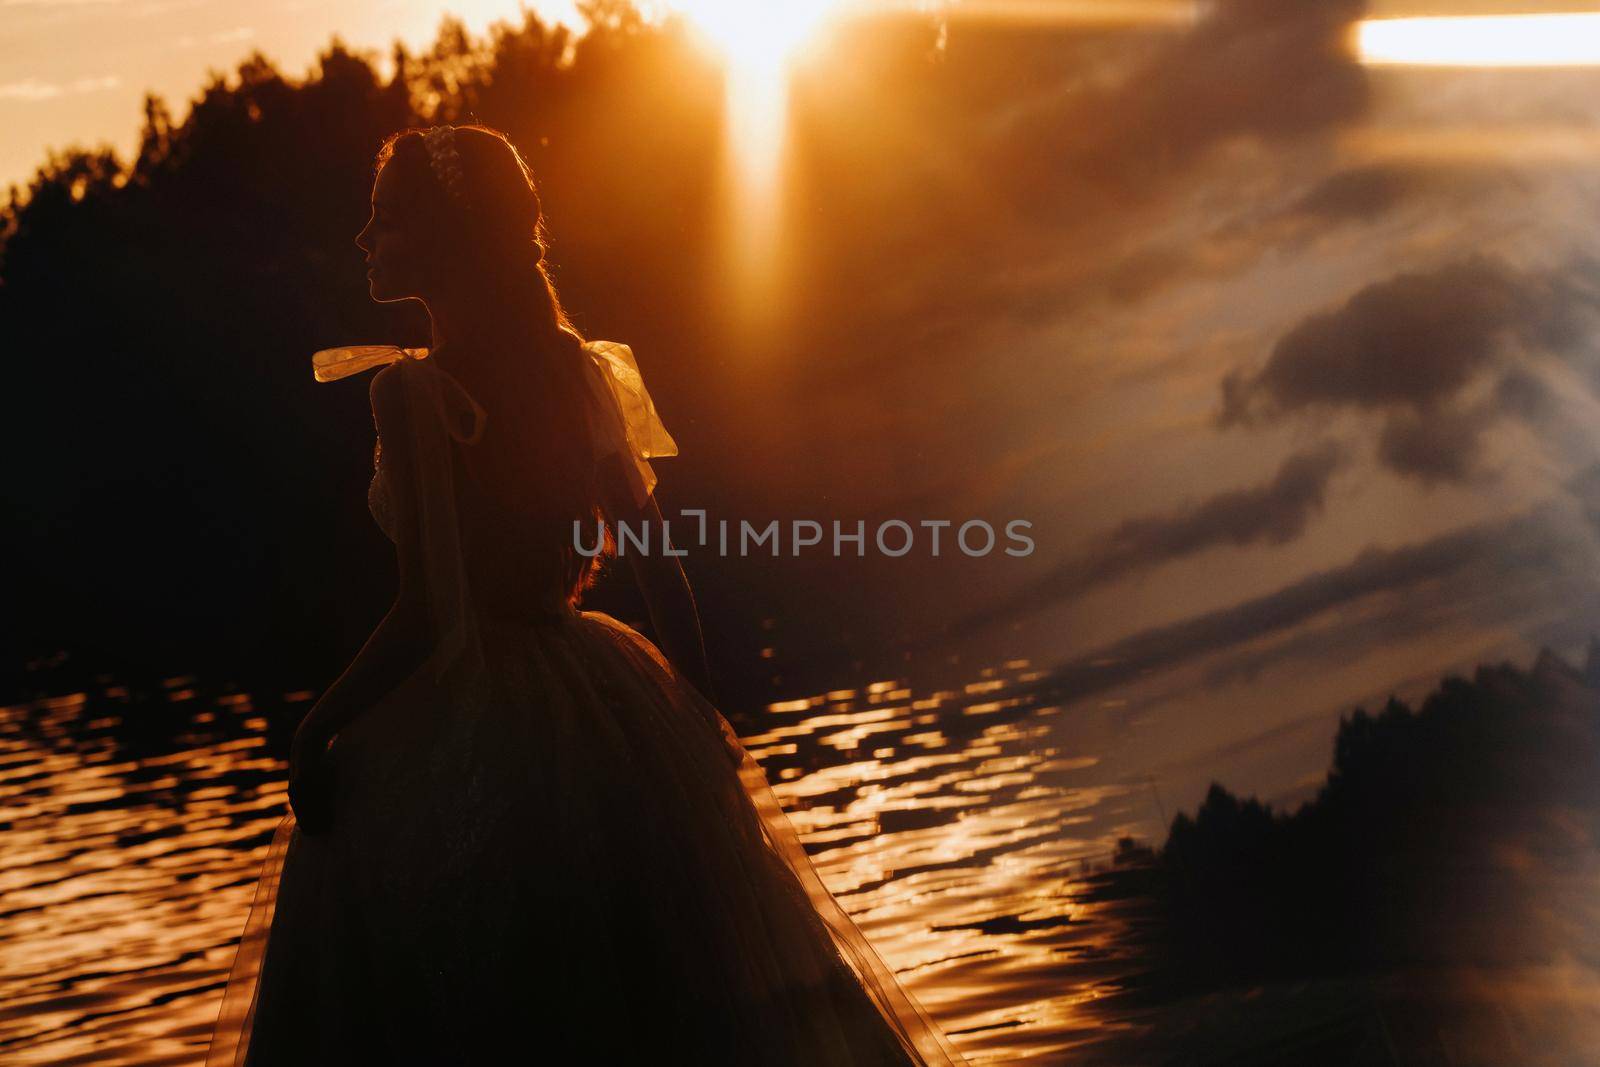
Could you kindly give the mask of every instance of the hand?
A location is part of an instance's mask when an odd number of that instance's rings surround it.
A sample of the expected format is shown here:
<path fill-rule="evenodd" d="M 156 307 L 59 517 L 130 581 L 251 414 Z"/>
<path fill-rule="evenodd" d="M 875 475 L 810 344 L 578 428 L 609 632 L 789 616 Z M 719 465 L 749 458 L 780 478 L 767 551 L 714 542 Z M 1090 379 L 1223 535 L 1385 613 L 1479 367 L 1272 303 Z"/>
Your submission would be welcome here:
<path fill-rule="evenodd" d="M 305 833 L 314 835 L 326 832 L 331 827 L 333 812 L 333 766 L 329 747 L 331 739 L 308 719 L 296 732 L 291 751 L 289 788 L 289 800 L 298 824 Z"/>

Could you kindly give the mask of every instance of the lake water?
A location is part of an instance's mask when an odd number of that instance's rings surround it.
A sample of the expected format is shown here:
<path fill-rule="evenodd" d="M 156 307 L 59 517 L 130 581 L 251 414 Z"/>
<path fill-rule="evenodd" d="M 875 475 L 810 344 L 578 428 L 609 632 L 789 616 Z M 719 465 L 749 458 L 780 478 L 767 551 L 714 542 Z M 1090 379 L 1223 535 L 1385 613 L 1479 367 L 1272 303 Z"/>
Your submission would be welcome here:
<path fill-rule="evenodd" d="M 1113 773 L 1102 759 L 1116 735 L 1091 713 L 1065 712 L 1029 691 L 1040 674 L 1023 660 L 973 669 L 970 681 L 921 691 L 898 679 L 877 679 L 780 702 L 751 714 L 744 744 L 758 757 L 827 884 L 910 989 L 974 1063 L 1082 1061 L 1108 1041 L 1138 1029 L 1137 956 L 1126 933 L 1140 905 L 1094 893 L 1088 865 L 1107 863 L 1119 835 L 1156 833 L 1165 817 L 1154 786 Z M 286 750 L 293 723 L 313 692 L 252 694 L 176 676 L 134 693 L 119 679 L 101 676 L 85 689 L 0 707 L 0 1061 L 10 1064 L 198 1064 L 203 1055 L 267 843 L 285 808 Z"/>

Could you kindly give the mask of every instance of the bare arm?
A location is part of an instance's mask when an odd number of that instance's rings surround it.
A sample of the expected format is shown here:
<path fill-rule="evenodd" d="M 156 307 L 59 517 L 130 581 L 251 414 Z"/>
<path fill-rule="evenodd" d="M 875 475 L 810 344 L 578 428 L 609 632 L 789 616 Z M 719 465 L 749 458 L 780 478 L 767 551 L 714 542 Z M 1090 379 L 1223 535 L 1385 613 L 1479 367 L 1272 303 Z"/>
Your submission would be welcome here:
<path fill-rule="evenodd" d="M 371 395 L 375 419 L 380 429 L 385 475 L 396 488 L 390 494 L 396 520 L 399 587 L 394 603 L 350 665 L 324 693 L 301 726 L 295 742 L 324 747 L 340 730 L 404 681 L 424 660 L 432 628 L 423 591 L 420 534 L 413 491 L 414 477 L 402 383 L 396 372 L 384 371 L 373 379 Z"/>
<path fill-rule="evenodd" d="M 297 729 L 291 750 L 289 798 L 299 825 L 306 833 L 325 833 L 331 824 L 333 788 L 328 759 L 330 741 L 348 724 L 400 684 L 421 662 L 431 627 L 421 579 L 420 541 L 407 410 L 398 368 L 389 368 L 374 377 L 371 388 L 372 409 L 379 433 L 385 477 L 392 480 L 391 503 L 395 510 L 399 587 L 395 602 L 350 665 L 322 696 Z"/>
<path fill-rule="evenodd" d="M 635 530 L 649 529 L 651 552 L 633 550 L 621 553 L 627 560 L 645 602 L 652 626 L 664 652 L 676 670 L 710 702 L 715 702 L 699 616 L 690 586 L 679 559 L 664 552 L 665 521 L 652 495 L 641 509 L 635 501 L 619 455 L 610 455 L 601 460 L 599 472 L 603 507 L 614 526 L 623 521 Z"/>
<path fill-rule="evenodd" d="M 299 827 L 308 834 L 326 833 L 333 817 L 333 790 L 328 760 L 330 743 L 344 727 L 398 685 L 414 669 L 422 656 L 420 635 L 426 624 L 420 611 L 410 606 L 403 595 L 385 616 L 349 667 L 324 694 L 298 727 L 292 744 L 288 793 Z"/>
<path fill-rule="evenodd" d="M 323 694 L 301 725 L 300 730 L 308 734 L 306 741 L 317 741 L 324 745 L 352 721 L 403 682 L 422 662 L 427 646 L 428 623 L 420 612 L 407 606 L 404 598 L 398 598 L 349 666 Z"/>

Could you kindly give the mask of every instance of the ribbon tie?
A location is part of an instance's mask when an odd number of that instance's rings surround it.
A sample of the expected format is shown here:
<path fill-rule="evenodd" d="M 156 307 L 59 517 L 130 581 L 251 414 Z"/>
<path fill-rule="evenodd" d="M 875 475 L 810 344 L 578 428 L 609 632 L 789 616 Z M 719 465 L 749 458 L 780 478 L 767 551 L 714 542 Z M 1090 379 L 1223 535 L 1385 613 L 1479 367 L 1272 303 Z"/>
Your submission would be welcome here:
<path fill-rule="evenodd" d="M 585 342 L 582 346 L 594 371 L 586 377 L 599 414 L 595 428 L 597 457 L 616 452 L 631 460 L 628 470 L 636 504 L 643 508 L 658 481 L 648 460 L 678 455 L 678 448 L 656 411 L 630 347 L 624 343 L 600 340 Z M 313 373 L 318 382 L 331 382 L 380 366 L 407 359 L 426 361 L 430 353 L 428 348 L 403 348 L 391 345 L 360 345 L 324 349 L 313 354 Z M 487 414 L 453 375 L 432 363 L 463 410 L 452 412 L 445 406 L 446 398 L 440 393 L 440 413 L 452 436 L 469 444 L 481 438 Z"/>

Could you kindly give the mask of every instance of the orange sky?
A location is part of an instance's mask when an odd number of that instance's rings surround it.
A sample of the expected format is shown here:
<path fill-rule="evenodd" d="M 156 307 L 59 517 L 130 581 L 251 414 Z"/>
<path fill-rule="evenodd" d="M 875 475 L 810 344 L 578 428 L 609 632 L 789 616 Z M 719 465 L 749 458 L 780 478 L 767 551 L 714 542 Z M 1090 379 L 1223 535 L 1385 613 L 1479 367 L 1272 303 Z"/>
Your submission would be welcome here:
<path fill-rule="evenodd" d="M 238 0 L 0 0 L 6 14 L 0 26 L 0 124 L 8 133 L 0 145 L 0 183 L 25 182 L 51 145 L 110 143 L 126 153 L 135 145 L 143 93 L 150 88 L 165 96 L 179 119 L 210 69 L 231 69 L 252 50 L 260 49 L 289 74 L 299 76 L 335 32 L 351 46 L 385 51 L 396 37 L 417 48 L 429 43 L 444 12 L 460 15 L 472 32 L 482 32 L 494 19 L 517 16 L 518 0 L 287 0 L 267 5 Z M 1370 13 L 1378 15 L 1593 9 L 1598 5 L 1582 0 L 1373 0 Z M 571 0 L 526 0 L 521 5 L 573 26 L 579 23 Z"/>

